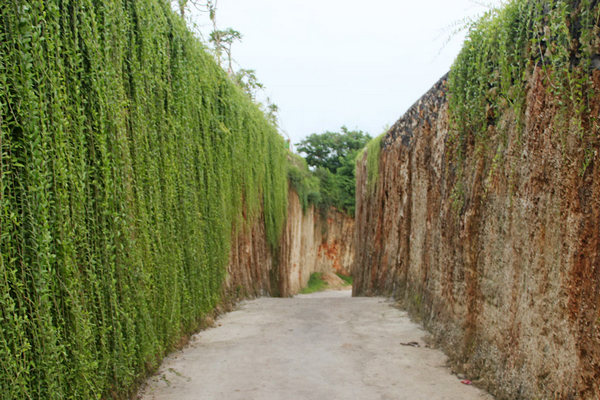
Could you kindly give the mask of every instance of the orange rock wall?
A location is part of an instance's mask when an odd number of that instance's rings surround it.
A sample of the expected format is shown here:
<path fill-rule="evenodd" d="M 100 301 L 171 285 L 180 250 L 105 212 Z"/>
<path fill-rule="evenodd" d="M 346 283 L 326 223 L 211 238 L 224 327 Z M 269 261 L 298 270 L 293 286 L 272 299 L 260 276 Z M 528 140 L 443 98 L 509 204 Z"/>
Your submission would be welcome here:
<path fill-rule="evenodd" d="M 268 245 L 265 234 L 264 223 L 262 216 L 256 220 L 250 229 L 243 229 L 234 237 L 230 254 L 230 262 L 225 290 L 228 296 L 236 298 L 254 297 L 263 295 L 290 296 L 298 293 L 307 283 L 312 272 L 329 272 L 333 271 L 348 274 L 354 260 L 354 219 L 331 208 L 325 218 L 312 206 L 304 213 L 297 195 L 291 188 L 288 195 L 288 214 L 285 228 L 281 238 L 278 254 L 273 254 Z"/>
<path fill-rule="evenodd" d="M 304 214 L 298 197 L 294 191 L 290 190 L 289 194 L 288 219 L 282 240 L 281 251 L 281 271 L 285 295 L 295 294 L 306 285 L 310 276 L 314 272 L 339 272 L 348 274 L 354 260 L 354 220 L 350 217 L 331 208 L 325 217 L 314 207 L 310 207 Z"/>
<path fill-rule="evenodd" d="M 374 193 L 368 192 L 366 159 L 359 160 L 357 168 L 356 256 L 353 268 L 355 295 L 390 295 L 399 299 L 415 318 L 421 319 L 450 357 L 455 368 L 496 394 L 498 399 L 600 399 L 600 132 L 594 118 L 585 128 L 589 134 L 582 138 L 571 131 L 569 115 L 560 115 L 557 100 L 550 94 L 539 71 L 535 71 L 529 80 L 524 125 L 517 124 L 510 110 L 505 112 L 497 126 L 490 126 L 484 144 L 467 143 L 462 171 L 463 185 L 457 185 L 459 168 L 452 157 L 452 144 L 450 140 L 446 82 L 442 79 L 392 127 L 384 139 L 379 162 L 379 177 Z M 600 71 L 593 71 L 596 89 L 600 91 Z M 591 107 L 596 118 L 600 113 L 600 101 Z M 582 167 L 586 159 L 590 162 L 586 170 Z"/>

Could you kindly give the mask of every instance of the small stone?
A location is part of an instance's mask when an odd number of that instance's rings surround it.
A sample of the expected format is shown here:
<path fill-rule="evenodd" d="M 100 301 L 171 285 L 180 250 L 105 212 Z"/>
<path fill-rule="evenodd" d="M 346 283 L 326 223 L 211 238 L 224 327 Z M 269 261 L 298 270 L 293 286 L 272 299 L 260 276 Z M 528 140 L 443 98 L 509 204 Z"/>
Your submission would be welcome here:
<path fill-rule="evenodd" d="M 597 54 L 592 56 L 591 64 L 593 69 L 598 70 L 600 70 L 600 54 Z"/>

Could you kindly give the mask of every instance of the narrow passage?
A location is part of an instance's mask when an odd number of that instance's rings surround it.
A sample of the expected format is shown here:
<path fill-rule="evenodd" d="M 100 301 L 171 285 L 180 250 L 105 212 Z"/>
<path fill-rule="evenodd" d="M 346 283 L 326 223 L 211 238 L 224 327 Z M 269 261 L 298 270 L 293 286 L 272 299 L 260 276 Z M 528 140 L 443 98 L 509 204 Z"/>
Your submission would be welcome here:
<path fill-rule="evenodd" d="M 347 399 L 368 400 L 373 399 L 392 400 L 493 399 L 473 386 L 465 386 L 445 367 L 446 357 L 440 351 L 426 348 L 423 339 L 426 333 L 408 319 L 406 313 L 392 307 L 390 302 L 381 298 L 351 298 L 349 290 L 321 292 L 287 299 L 265 298 L 242 303 L 239 309 L 220 318 L 216 327 L 195 335 L 187 348 L 168 357 L 158 372 L 140 393 L 142 400 L 201 400 L 205 399 L 250 400 L 322 400 Z M 418 342 L 420 347 L 404 346 L 400 343 Z"/>

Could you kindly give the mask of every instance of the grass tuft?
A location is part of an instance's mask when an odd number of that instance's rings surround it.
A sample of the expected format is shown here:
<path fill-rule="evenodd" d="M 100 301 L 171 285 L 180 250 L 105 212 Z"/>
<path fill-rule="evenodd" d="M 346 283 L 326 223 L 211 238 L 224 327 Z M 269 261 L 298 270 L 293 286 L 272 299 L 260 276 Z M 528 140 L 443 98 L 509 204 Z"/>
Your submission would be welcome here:
<path fill-rule="evenodd" d="M 316 292 L 325 290 L 329 285 L 322 279 L 322 273 L 316 272 L 310 275 L 310 277 L 306 287 L 302 289 L 300 293 L 304 294 L 308 294 Z"/>
<path fill-rule="evenodd" d="M 337 273 L 335 274 L 345 282 L 344 286 L 351 286 L 353 283 L 353 277 L 351 276 L 344 275 L 340 273 Z"/>

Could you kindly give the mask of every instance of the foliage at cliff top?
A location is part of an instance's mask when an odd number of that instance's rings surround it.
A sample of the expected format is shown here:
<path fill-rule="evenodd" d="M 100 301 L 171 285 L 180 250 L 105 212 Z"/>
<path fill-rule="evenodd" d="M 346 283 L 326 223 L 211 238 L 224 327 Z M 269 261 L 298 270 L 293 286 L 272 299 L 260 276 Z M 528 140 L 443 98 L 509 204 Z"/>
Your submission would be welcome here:
<path fill-rule="evenodd" d="M 542 68 L 547 80 L 547 87 L 556 95 L 562 108 L 560 118 L 573 123 L 576 131 L 582 141 L 587 134 L 584 128 L 597 124 L 597 116 L 589 116 L 589 105 L 596 95 L 591 88 L 591 71 L 600 53 L 600 6 L 598 0 L 554 0 L 546 1 L 524 0 L 512 0 L 500 9 L 492 10 L 480 20 L 471 25 L 466 42 L 451 70 L 449 81 L 450 99 L 450 115 L 456 143 L 456 158 L 460 160 L 468 141 L 485 142 L 489 127 L 496 125 L 501 115 L 508 110 L 513 112 L 518 122 L 522 123 L 526 96 L 526 84 L 535 66 Z"/>
<path fill-rule="evenodd" d="M 355 162 L 364 157 L 364 152 L 366 152 L 367 162 L 366 166 L 367 172 L 367 186 L 370 195 L 374 193 L 379 176 L 379 160 L 381 151 L 382 141 L 387 133 L 387 131 L 367 142 L 367 144 L 357 156 Z"/>
<path fill-rule="evenodd" d="M 502 164 L 508 147 L 508 137 L 499 123 L 501 116 L 509 113 L 516 122 L 519 135 L 523 130 L 527 85 L 536 67 L 542 72 L 546 87 L 554 96 L 557 109 L 555 120 L 556 136 L 563 141 L 570 135 L 577 140 L 584 154 L 578 173 L 585 174 L 594 156 L 594 142 L 599 130 L 598 116 L 590 114 L 590 106 L 598 95 L 593 91 L 592 70 L 597 69 L 600 56 L 600 5 L 598 0 L 552 0 L 543 2 L 532 0 L 512 0 L 500 9 L 492 10 L 480 20 L 472 24 L 463 48 L 451 70 L 449 78 L 449 110 L 451 126 L 451 156 L 456 163 L 456 181 L 453 194 L 455 210 L 460 211 L 466 203 L 464 161 L 467 148 L 472 147 L 492 164 L 489 174 L 494 173 L 496 166 Z M 493 126 L 500 135 L 500 141 L 489 142 Z M 517 146 L 521 139 L 520 135 L 516 140 Z"/>
<path fill-rule="evenodd" d="M 290 153 L 288 155 L 288 177 L 290 185 L 298 195 L 304 212 L 307 210 L 310 205 L 317 205 L 321 202 L 320 183 L 318 177 L 313 174 L 309 169 L 305 159 L 299 155 Z"/>
<path fill-rule="evenodd" d="M 366 151 L 367 195 L 371 196 L 375 194 L 375 190 L 379 179 L 379 167 L 382 142 L 389 130 L 387 128 L 383 133 L 372 139 L 356 154 L 354 161 L 355 166 L 364 160 Z"/>
<path fill-rule="evenodd" d="M 344 212 L 354 216 L 355 202 L 355 159 L 357 154 L 371 138 L 367 133 L 358 130 L 352 131 L 343 126 L 339 132 L 326 132 L 319 134 L 312 134 L 297 144 L 299 152 L 305 154 L 306 164 L 313 168 L 310 172 L 306 167 L 304 173 L 317 178 L 318 184 L 318 194 L 311 197 L 315 204 L 325 211 L 332 206 Z"/>
<path fill-rule="evenodd" d="M 263 210 L 269 243 L 275 248 L 284 223 L 287 203 L 286 152 L 283 140 L 251 101 L 219 68 L 164 0 L 4 0 L 0 5 L 0 320 L 0 394 L 6 399 L 95 399 L 124 396 L 184 334 L 192 331 L 221 298 L 232 232 L 244 228 L 242 213 L 252 222 Z"/>
<path fill-rule="evenodd" d="M 334 173 L 344 165 L 345 159 L 356 154 L 371 138 L 368 134 L 359 130 L 350 130 L 346 127 L 342 126 L 339 132 L 333 132 L 327 131 L 320 134 L 312 134 L 298 143 L 298 151 L 304 154 L 308 165 L 315 168 L 319 167 L 326 168 Z"/>

